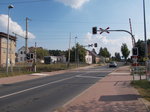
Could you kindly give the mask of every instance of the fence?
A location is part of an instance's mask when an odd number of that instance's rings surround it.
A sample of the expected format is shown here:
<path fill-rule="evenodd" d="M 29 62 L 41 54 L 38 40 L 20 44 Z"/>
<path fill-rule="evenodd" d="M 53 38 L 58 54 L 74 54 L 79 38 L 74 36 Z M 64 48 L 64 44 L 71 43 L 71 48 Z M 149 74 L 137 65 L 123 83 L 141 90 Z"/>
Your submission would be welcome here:
<path fill-rule="evenodd" d="M 131 69 L 131 73 L 133 76 L 133 80 L 135 80 L 139 79 L 140 80 L 145 78 L 146 80 L 146 67 L 144 66 L 132 66 Z M 139 78 L 138 79 L 138 77 L 139 77 Z"/>
<path fill-rule="evenodd" d="M 146 79 L 150 81 L 150 61 L 147 61 L 147 63 L 146 64 L 142 64 L 147 66 L 133 66 L 131 68 L 132 71 L 131 72 L 133 76 L 133 79 L 135 79 L 135 77 L 139 76 L 140 81 L 142 79 L 144 78 L 144 79 Z M 144 77 L 142 78 L 142 77 Z"/>
<path fill-rule="evenodd" d="M 13 68 L 12 70 L 10 66 L 9 69 L 8 76 L 20 75 L 24 74 L 33 73 L 34 69 L 33 70 L 33 65 L 32 65 L 28 63 L 20 63 L 16 64 Z M 63 63 L 49 64 L 42 64 L 38 63 L 37 65 L 36 63 L 37 71 L 38 72 L 49 72 L 53 71 L 62 70 L 68 69 L 67 67 L 67 63 Z M 6 73 L 6 68 L 0 68 L 0 77 L 4 77 L 8 75 Z M 70 68 L 74 68 L 77 67 L 75 63 L 70 63 Z M 79 66 L 85 66 L 88 65 L 84 63 L 80 63 Z"/>

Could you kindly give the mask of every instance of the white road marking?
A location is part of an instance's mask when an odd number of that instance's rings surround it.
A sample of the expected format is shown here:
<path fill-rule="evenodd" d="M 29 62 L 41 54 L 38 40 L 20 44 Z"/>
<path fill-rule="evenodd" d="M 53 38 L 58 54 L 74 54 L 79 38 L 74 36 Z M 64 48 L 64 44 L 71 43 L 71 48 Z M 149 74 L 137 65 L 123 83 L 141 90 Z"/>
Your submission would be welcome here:
<path fill-rule="evenodd" d="M 75 76 L 75 77 L 88 78 L 102 78 L 100 77 L 88 76 L 84 76 L 79 75 Z M 103 76 L 102 75 L 102 77 L 103 77 Z"/>
<path fill-rule="evenodd" d="M 0 99 L 4 98 L 15 95 L 25 92 L 36 89 L 42 87 L 52 84 L 60 82 L 66 80 L 73 78 L 75 78 L 73 77 L 75 76 L 71 77 L 59 80 L 55 81 L 45 84 L 38 86 L 37 86 L 27 89 L 20 91 L 16 92 L 6 95 L 0 96 Z"/>
<path fill-rule="evenodd" d="M 123 74 L 127 74 L 127 75 L 132 73 L 128 73 L 120 72 L 114 72 L 110 74 L 121 74 L 119 75 Z"/>
<path fill-rule="evenodd" d="M 29 75 L 40 76 L 47 76 L 49 74 L 38 73 L 34 73 Z"/>

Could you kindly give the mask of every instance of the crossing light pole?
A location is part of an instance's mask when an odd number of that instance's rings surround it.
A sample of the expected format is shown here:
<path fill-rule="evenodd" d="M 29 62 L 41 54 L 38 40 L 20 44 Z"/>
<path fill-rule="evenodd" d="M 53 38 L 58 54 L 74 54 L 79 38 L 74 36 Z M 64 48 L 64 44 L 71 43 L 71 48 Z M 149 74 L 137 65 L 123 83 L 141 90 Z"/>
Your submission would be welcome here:
<path fill-rule="evenodd" d="M 147 61 L 148 57 L 148 52 L 147 39 L 146 26 L 146 20 L 145 7 L 145 0 L 143 0 L 143 10 L 144 24 L 144 32 L 145 46 L 145 54 L 146 62 L 145 60 L 146 70 L 146 79 L 148 79 L 147 69 L 148 65 Z"/>

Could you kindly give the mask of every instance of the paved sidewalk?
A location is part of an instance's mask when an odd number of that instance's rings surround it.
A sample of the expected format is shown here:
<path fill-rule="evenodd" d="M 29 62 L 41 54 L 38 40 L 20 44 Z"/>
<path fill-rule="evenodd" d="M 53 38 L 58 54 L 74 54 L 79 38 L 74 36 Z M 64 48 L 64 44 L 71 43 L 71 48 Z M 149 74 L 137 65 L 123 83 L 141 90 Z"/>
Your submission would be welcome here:
<path fill-rule="evenodd" d="M 130 74 L 129 67 L 125 66 L 123 67 L 121 67 L 112 73 L 102 79 L 94 85 L 88 89 L 72 100 L 66 104 L 62 107 L 58 108 L 56 112 L 148 112 L 148 110 L 145 105 L 142 101 L 139 94 L 138 94 L 137 90 L 130 86 L 130 83 L 132 79 L 132 75 L 131 77 Z"/>

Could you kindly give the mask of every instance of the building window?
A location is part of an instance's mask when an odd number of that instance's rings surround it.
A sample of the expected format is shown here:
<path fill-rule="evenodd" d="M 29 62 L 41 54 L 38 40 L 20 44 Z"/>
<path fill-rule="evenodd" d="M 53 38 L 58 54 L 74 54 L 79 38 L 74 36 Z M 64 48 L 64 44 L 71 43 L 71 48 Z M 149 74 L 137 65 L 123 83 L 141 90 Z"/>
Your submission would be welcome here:
<path fill-rule="evenodd" d="M 34 57 L 33 53 L 31 53 L 30 56 L 31 59 L 35 58 Z"/>
<path fill-rule="evenodd" d="M 23 51 L 21 51 L 20 54 L 23 54 Z"/>

